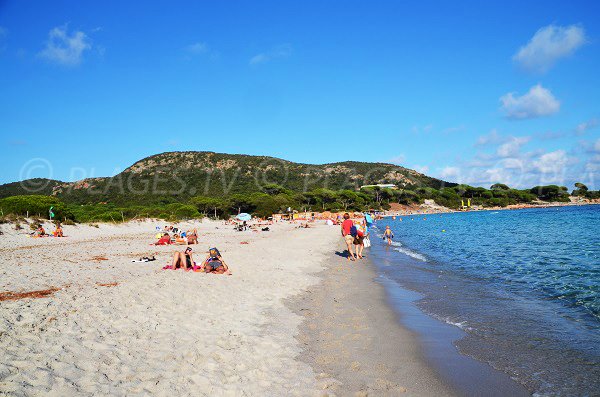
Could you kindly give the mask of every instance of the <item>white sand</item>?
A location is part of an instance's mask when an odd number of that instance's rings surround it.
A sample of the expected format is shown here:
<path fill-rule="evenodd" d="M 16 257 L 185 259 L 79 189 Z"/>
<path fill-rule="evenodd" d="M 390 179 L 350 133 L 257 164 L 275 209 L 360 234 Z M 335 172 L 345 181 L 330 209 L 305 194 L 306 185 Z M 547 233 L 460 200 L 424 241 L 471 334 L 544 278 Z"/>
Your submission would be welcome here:
<path fill-rule="evenodd" d="M 339 240 L 338 227 L 318 226 L 313 229 L 294 229 L 288 225 L 274 225 L 271 232 L 234 232 L 231 226 L 207 222 L 198 225 L 201 244 L 193 246 L 198 263 L 209 246 L 218 246 L 233 272 L 232 276 L 161 270 L 177 247 L 151 247 L 156 223 L 126 223 L 127 225 L 65 226 L 65 239 L 34 239 L 18 234 L 7 225 L 1 225 L 4 235 L 0 237 L 0 292 L 22 292 L 57 287 L 64 288 L 47 298 L 0 301 L 0 394 L 23 395 L 233 395 L 309 395 L 317 393 L 315 375 L 310 366 L 297 360 L 300 348 L 295 337 L 302 319 L 284 306 L 283 300 L 305 290 L 319 280 L 312 274 L 322 269 L 322 260 L 331 256 Z M 158 260 L 150 263 L 131 263 L 131 259 L 155 254 Z M 107 261 L 92 261 L 93 256 L 105 256 Z M 98 286 L 116 281 L 117 286 Z"/>

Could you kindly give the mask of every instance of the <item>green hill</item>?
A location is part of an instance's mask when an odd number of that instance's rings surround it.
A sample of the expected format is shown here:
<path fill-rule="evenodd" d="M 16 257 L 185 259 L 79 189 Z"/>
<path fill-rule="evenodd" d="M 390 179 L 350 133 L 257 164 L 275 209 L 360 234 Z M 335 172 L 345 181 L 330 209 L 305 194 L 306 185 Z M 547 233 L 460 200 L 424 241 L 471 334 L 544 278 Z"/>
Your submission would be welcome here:
<path fill-rule="evenodd" d="M 390 183 L 411 190 L 421 187 L 438 189 L 457 185 L 424 175 L 416 171 L 392 164 L 359 162 L 345 162 L 317 165 L 296 163 L 272 157 L 206 152 L 167 152 L 142 159 L 114 177 L 96 178 L 73 182 L 63 182 L 51 180 L 29 180 L 0 186 L 0 198 L 9 196 L 34 194 L 53 195 L 68 203 L 97 203 L 108 202 L 118 204 L 147 204 L 164 202 L 165 198 L 175 202 L 184 202 L 197 195 L 222 198 L 237 194 L 248 194 L 268 191 L 269 186 L 278 185 L 292 192 L 302 193 L 322 188 L 336 191 L 345 189 L 358 190 L 362 184 Z"/>
<path fill-rule="evenodd" d="M 345 162 L 317 165 L 296 163 L 272 157 L 214 153 L 210 152 L 169 152 L 148 157 L 137 162 L 114 177 L 92 178 L 74 182 L 63 182 L 45 179 L 33 179 L 0 186 L 0 214 L 18 216 L 30 214 L 46 216 L 51 205 L 58 219 L 87 222 L 98 221 L 115 222 L 139 218 L 158 218 L 171 220 L 209 216 L 226 218 L 244 211 L 263 217 L 290 209 L 301 211 L 364 211 L 374 209 L 388 209 L 394 204 L 410 205 L 421 204 L 428 200 L 450 208 L 460 208 L 466 201 L 475 206 L 487 207 L 536 202 L 566 202 L 570 200 L 567 187 L 554 185 L 542 186 L 521 190 L 497 183 L 489 189 L 446 182 L 397 165 L 383 163 Z M 580 182 L 572 195 L 593 199 L 600 197 L 598 191 L 590 191 Z M 374 188 L 360 189 L 361 185 L 392 184 L 398 189 Z"/>

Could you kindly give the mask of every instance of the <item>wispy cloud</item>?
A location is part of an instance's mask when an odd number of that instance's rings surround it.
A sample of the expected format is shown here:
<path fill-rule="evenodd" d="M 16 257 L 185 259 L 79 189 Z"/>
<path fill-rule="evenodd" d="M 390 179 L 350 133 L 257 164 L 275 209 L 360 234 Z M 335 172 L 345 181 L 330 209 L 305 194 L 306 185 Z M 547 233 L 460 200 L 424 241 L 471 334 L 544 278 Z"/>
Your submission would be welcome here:
<path fill-rule="evenodd" d="M 504 158 L 517 156 L 522 146 L 529 142 L 531 138 L 527 136 L 523 137 L 512 137 L 508 139 L 508 141 L 500 145 L 497 150 L 496 153 L 499 157 Z"/>
<path fill-rule="evenodd" d="M 536 160 L 532 164 L 542 173 L 548 174 L 549 173 L 557 173 L 559 174 L 564 172 L 564 169 L 568 162 L 568 158 L 565 150 L 557 150 L 552 152 L 546 153 L 542 155 Z"/>
<path fill-rule="evenodd" d="M 400 154 L 400 155 L 394 157 L 388 160 L 389 163 L 399 165 L 403 165 L 406 159 L 406 157 L 404 154 Z"/>
<path fill-rule="evenodd" d="M 472 158 L 460 160 L 435 170 L 434 174 L 439 177 L 448 181 L 488 187 L 495 183 L 500 182 L 516 188 L 526 188 L 538 185 L 554 184 L 572 186 L 574 182 L 582 182 L 590 186 L 595 186 L 596 175 L 600 170 L 600 139 L 596 141 L 579 141 L 579 147 L 570 147 L 556 148 L 550 151 L 539 148 L 527 151 L 523 150 L 526 143 L 530 142 L 535 138 L 528 136 L 517 137 L 500 135 L 496 131 L 492 131 L 485 140 L 487 143 Z"/>
<path fill-rule="evenodd" d="M 578 135 L 582 135 L 589 130 L 596 128 L 599 124 L 599 120 L 595 118 L 579 124 L 578 124 L 576 128 L 575 129 L 575 134 Z"/>
<path fill-rule="evenodd" d="M 538 84 L 530 89 L 529 92 L 521 96 L 517 96 L 516 93 L 508 93 L 500 97 L 501 107 L 508 119 L 525 119 L 534 118 L 551 115 L 558 112 L 560 108 L 560 103 L 549 90 Z"/>
<path fill-rule="evenodd" d="M 571 55 L 586 42 L 586 38 L 584 30 L 581 26 L 576 25 L 572 25 L 564 27 L 561 26 L 549 25 L 538 30 L 529 42 L 524 46 L 513 56 L 513 60 L 529 71 L 544 72 L 549 69 L 560 59 Z"/>
<path fill-rule="evenodd" d="M 443 167 L 439 175 L 442 179 L 455 180 L 460 176 L 461 172 L 460 168 L 455 166 L 445 166 L 447 167 Z"/>
<path fill-rule="evenodd" d="M 53 28 L 49 33 L 45 48 L 38 54 L 40 57 L 55 63 L 67 66 L 76 66 L 80 64 L 83 58 L 84 52 L 91 49 L 92 45 L 88 36 L 82 31 L 76 31 L 71 34 L 67 31 L 67 25 Z"/>
<path fill-rule="evenodd" d="M 272 60 L 277 59 L 285 58 L 289 57 L 292 53 L 292 46 L 289 44 L 282 44 L 274 47 L 269 51 L 257 54 L 250 58 L 249 63 L 251 66 L 255 66 L 266 63 Z"/>
<path fill-rule="evenodd" d="M 411 129 L 412 133 L 418 134 L 423 133 L 427 133 L 431 131 L 432 131 L 433 127 L 434 127 L 433 124 L 429 124 L 422 126 L 414 125 Z"/>
<path fill-rule="evenodd" d="M 478 137 L 477 142 L 476 140 L 475 146 L 483 146 L 492 144 L 496 144 L 502 141 L 503 138 L 498 133 L 496 129 L 492 129 L 489 133 Z"/>
<path fill-rule="evenodd" d="M 191 54 L 196 54 L 194 55 L 202 54 L 206 53 L 208 51 L 208 47 L 206 43 L 204 42 L 196 42 L 185 47 L 185 51 Z"/>
<path fill-rule="evenodd" d="M 465 126 L 463 125 L 459 125 L 457 126 L 446 128 L 443 131 L 442 129 L 442 133 L 446 134 L 450 134 L 460 132 L 465 130 Z"/>

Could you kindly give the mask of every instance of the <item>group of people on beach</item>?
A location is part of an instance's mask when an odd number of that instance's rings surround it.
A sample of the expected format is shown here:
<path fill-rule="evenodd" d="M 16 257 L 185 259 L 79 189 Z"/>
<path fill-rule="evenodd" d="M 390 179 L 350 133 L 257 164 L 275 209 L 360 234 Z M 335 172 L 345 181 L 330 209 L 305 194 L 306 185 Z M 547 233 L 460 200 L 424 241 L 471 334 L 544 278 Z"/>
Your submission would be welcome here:
<path fill-rule="evenodd" d="M 365 246 L 370 246 L 370 232 L 366 217 L 365 217 L 360 220 L 352 220 L 348 212 L 343 215 L 343 220 L 341 223 L 341 232 L 347 246 L 348 254 L 348 260 L 364 259 L 362 254 Z"/>
<path fill-rule="evenodd" d="M 357 259 L 363 259 L 363 255 L 362 255 L 364 248 L 370 246 L 370 225 L 374 220 L 366 215 L 362 218 L 352 220 L 349 213 L 345 213 L 341 222 L 341 233 L 346 244 L 348 253 L 347 258 L 353 261 Z M 386 226 L 383 236 L 388 245 L 391 245 L 394 235 L 389 226 Z"/>
<path fill-rule="evenodd" d="M 64 235 L 62 227 L 60 223 L 56 223 L 55 226 L 55 231 L 50 234 L 46 233 L 46 232 L 42 224 L 39 224 L 37 228 L 31 233 L 30 234 L 31 237 L 64 237 Z"/>
<path fill-rule="evenodd" d="M 188 245 L 198 244 L 198 232 L 196 228 L 186 231 L 182 231 L 178 228 L 174 226 L 165 226 L 164 228 L 156 227 L 160 232 L 155 236 L 159 240 L 152 245 L 168 245 L 172 244 L 179 245 L 187 245 L 185 250 L 175 252 L 172 257 L 171 264 L 164 267 L 163 270 L 174 270 L 181 269 L 187 271 L 191 271 L 218 274 L 224 274 L 231 275 L 231 271 L 217 248 L 210 248 L 205 259 L 199 265 L 194 261 L 193 254 L 193 249 Z"/>
<path fill-rule="evenodd" d="M 188 247 L 182 252 L 175 252 L 172 259 L 171 265 L 167 265 L 163 269 L 177 270 L 179 268 L 186 271 L 192 271 L 217 274 L 225 274 L 230 275 L 232 274 L 228 266 L 225 262 L 221 254 L 217 248 L 210 248 L 206 257 L 202 263 L 198 266 L 193 258 L 192 247 Z"/>
<path fill-rule="evenodd" d="M 157 233 L 155 237 L 159 240 L 153 244 L 156 245 L 171 245 L 169 244 L 183 245 L 198 244 L 198 236 L 197 229 L 194 229 L 186 231 L 179 231 L 179 229 L 171 226 L 170 228 L 165 227 L 162 232 Z M 173 232 L 172 236 L 168 233 Z"/>

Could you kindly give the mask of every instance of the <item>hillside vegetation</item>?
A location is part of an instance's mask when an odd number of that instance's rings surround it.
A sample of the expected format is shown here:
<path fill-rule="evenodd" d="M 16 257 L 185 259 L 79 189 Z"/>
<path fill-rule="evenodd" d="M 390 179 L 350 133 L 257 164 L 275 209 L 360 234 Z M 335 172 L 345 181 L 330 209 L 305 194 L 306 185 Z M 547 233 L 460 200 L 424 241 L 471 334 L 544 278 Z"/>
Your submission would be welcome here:
<path fill-rule="evenodd" d="M 437 204 L 452 208 L 459 208 L 463 200 L 470 199 L 472 205 L 499 206 L 537 201 L 569 201 L 569 194 L 566 187 L 551 185 L 522 190 L 512 189 L 502 184 L 495 184 L 488 189 L 446 182 L 397 165 L 381 163 L 347 162 L 319 165 L 299 164 L 271 157 L 222 154 L 210 152 L 169 152 L 142 159 L 114 177 L 88 179 L 69 183 L 44 179 L 34 179 L 0 186 L 0 209 L 3 215 L 12 214 L 22 216 L 28 213 L 47 216 L 49 206 L 54 206 L 57 219 L 68 219 L 78 221 L 122 221 L 134 218 L 153 217 L 172 220 L 205 216 L 224 217 L 241 212 L 249 212 L 259 216 L 266 216 L 291 209 L 301 211 L 327 211 L 387 209 L 391 203 L 416 204 L 432 198 Z M 578 183 L 572 194 L 589 198 L 598 197 L 598 192 L 589 191 L 584 185 Z M 398 189 L 359 188 L 370 184 L 394 184 Z"/>

